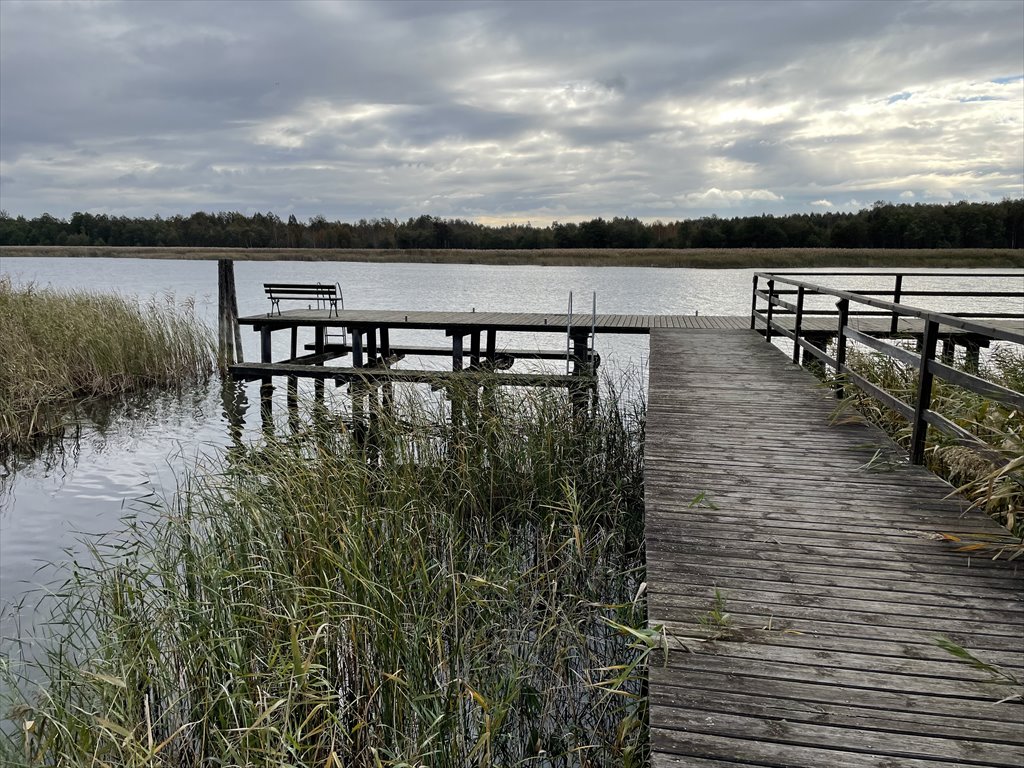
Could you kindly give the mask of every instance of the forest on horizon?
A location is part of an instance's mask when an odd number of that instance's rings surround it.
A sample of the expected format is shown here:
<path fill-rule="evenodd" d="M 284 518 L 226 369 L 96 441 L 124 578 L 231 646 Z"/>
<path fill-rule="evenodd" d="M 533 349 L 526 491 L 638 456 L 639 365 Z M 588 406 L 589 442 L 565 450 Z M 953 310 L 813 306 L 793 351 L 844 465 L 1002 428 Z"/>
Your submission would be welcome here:
<path fill-rule="evenodd" d="M 1019 249 L 1024 246 L 1024 201 L 1023 197 L 994 203 L 898 204 L 879 202 L 862 211 L 732 217 L 707 216 L 696 219 L 647 223 L 632 217 L 597 218 L 577 223 L 558 223 L 542 227 L 519 224 L 489 226 L 463 219 L 449 219 L 425 215 L 403 221 L 384 218 L 354 222 L 330 221 L 320 214 L 302 222 L 292 215 L 283 220 L 274 213 L 198 212 L 185 216 L 143 218 L 76 212 L 67 220 L 44 214 L 31 219 L 0 211 L 0 246 L 75 246 L 396 249 L 511 249 L 585 248 L 589 249 L 826 248 L 932 249 L 965 248 Z"/>

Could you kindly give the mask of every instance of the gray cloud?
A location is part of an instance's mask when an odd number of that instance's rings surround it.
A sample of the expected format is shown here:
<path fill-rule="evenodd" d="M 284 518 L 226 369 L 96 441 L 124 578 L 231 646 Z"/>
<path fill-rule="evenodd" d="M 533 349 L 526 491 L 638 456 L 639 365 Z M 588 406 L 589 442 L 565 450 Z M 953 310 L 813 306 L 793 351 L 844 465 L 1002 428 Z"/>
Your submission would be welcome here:
<path fill-rule="evenodd" d="M 263 210 L 346 219 L 426 213 L 501 221 L 622 215 L 656 218 L 818 210 L 825 199 L 841 210 L 851 201 L 985 199 L 1024 195 L 1024 5 L 998 2 L 479 3 L 475 2 L 46 3 L 5 0 L 0 5 L 0 206 L 14 213 L 67 215 L 76 209 L 145 215 L 216 209 Z"/>

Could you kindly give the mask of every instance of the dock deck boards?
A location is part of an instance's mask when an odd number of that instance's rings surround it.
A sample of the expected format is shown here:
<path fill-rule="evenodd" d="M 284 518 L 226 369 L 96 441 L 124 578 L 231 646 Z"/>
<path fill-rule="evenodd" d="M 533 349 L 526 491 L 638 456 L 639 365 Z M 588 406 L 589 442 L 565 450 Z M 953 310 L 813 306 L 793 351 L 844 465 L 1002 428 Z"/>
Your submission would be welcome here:
<path fill-rule="evenodd" d="M 654 662 L 650 672 L 651 732 L 655 766 L 772 766 L 909 768 L 1024 765 L 1024 702 L 998 700 L 1020 689 L 992 683 L 989 676 L 959 661 L 934 643 L 944 635 L 987 661 L 1024 679 L 1024 565 L 969 557 L 938 537 L 939 532 L 992 533 L 999 527 L 950 493 L 950 486 L 922 468 L 904 464 L 881 431 L 862 423 L 829 424 L 836 399 L 752 330 L 717 330 L 653 329 L 646 441 L 646 516 L 650 623 L 665 626 L 670 648 L 664 663 Z M 711 642 L 699 621 L 712 606 L 718 589 L 732 618 L 730 633 Z"/>
<path fill-rule="evenodd" d="M 487 328 L 502 331 L 534 331 L 565 332 L 569 316 L 563 313 L 460 312 L 450 311 L 341 310 L 335 315 L 325 309 L 292 309 L 273 316 L 263 313 L 239 318 L 239 324 L 257 327 L 287 328 L 296 325 L 331 327 L 361 327 L 386 326 L 390 328 L 429 329 Z M 750 316 L 685 315 L 675 314 L 615 314 L 599 313 L 596 317 L 597 333 L 632 333 L 645 334 L 656 328 L 739 330 L 749 328 Z M 888 335 L 891 324 L 889 317 L 852 317 L 849 325 L 871 335 Z M 803 320 L 804 333 L 833 334 L 837 331 L 836 317 L 806 316 Z M 897 334 L 913 335 L 922 333 L 923 322 L 913 318 L 900 318 Z M 1024 331 L 1024 320 L 994 320 L 986 322 L 998 328 L 1020 332 Z M 573 328 L 589 329 L 594 319 L 591 313 L 573 314 Z M 780 315 L 773 318 L 785 327 L 793 328 L 793 316 Z M 964 332 L 942 326 L 941 333 L 959 335 Z M 758 327 L 763 328 L 763 322 L 758 321 Z"/>
<path fill-rule="evenodd" d="M 564 313 L 535 313 L 369 310 L 340 310 L 336 316 L 327 310 L 293 309 L 271 316 L 266 313 L 239 318 L 240 325 L 282 327 L 297 325 L 320 325 L 328 327 L 386 326 L 393 328 L 428 329 L 475 328 L 491 328 L 501 331 L 538 331 L 565 332 L 569 316 Z M 721 317 L 692 315 L 616 314 L 601 313 L 596 316 L 597 333 L 648 333 L 651 327 L 676 324 L 684 328 L 718 328 L 724 323 L 730 328 L 749 328 L 749 318 L 738 316 Z M 590 312 L 573 314 L 573 328 L 589 329 L 595 319 Z"/>

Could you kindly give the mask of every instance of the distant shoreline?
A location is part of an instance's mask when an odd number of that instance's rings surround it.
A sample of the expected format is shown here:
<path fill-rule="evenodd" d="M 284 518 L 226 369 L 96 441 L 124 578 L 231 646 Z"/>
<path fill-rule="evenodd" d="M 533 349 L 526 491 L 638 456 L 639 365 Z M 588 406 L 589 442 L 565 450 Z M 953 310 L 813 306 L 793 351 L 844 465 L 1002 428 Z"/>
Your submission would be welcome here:
<path fill-rule="evenodd" d="M 610 266 L 676 268 L 813 268 L 817 267 L 936 268 L 1005 268 L 1024 267 L 1024 249 L 835 249 L 831 248 L 727 249 L 573 249 L 495 250 L 417 249 L 412 250 L 326 249 L 245 249 L 223 248 L 57 246 L 0 246 L 0 259 L 32 257 L 175 259 L 184 260 L 291 261 L 331 261 L 558 266 Z"/>

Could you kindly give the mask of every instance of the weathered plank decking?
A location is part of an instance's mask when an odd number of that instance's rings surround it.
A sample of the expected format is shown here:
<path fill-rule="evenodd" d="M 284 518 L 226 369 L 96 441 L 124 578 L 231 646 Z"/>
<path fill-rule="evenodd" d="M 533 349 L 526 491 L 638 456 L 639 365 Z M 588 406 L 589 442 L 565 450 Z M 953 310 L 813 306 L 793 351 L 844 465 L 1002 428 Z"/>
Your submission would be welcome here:
<path fill-rule="evenodd" d="M 280 315 L 260 314 L 239 318 L 240 325 L 286 328 L 295 325 L 334 327 L 386 326 L 391 328 L 428 329 L 486 328 L 501 331 L 525 331 L 566 332 L 568 315 L 559 313 L 372 310 L 344 310 L 292 309 L 283 311 Z M 673 314 L 597 314 L 595 319 L 588 311 L 573 314 L 573 328 L 590 329 L 593 320 L 598 333 L 634 333 L 645 334 L 654 329 L 668 328 L 691 329 L 749 329 L 750 318 L 743 316 L 687 315 Z M 849 325 L 872 335 L 888 335 L 891 323 L 888 317 L 853 317 Z M 836 317 L 806 317 L 803 322 L 804 333 L 837 333 Z M 915 318 L 900 318 L 897 333 L 911 335 L 922 333 L 923 322 Z M 995 326 L 1018 330 L 1023 326 L 1020 320 L 992 321 Z M 791 328 L 792 317 L 776 316 L 775 320 Z M 960 333 L 954 329 L 943 328 L 943 333 Z"/>
<path fill-rule="evenodd" d="M 1021 688 L 992 684 L 990 676 L 956 660 L 933 642 L 946 635 L 985 660 L 1024 679 L 1024 566 L 959 554 L 937 533 L 995 532 L 996 525 L 948 495 L 952 488 L 925 470 L 902 463 L 882 433 L 862 423 L 829 424 L 836 399 L 752 330 L 652 330 L 650 384 L 646 445 L 646 511 L 650 622 L 665 626 L 670 648 L 666 662 L 653 664 L 650 674 L 651 725 L 654 766 L 796 766 L 829 767 L 1024 766 L 1024 702 L 996 702 Z M 698 619 L 711 609 L 718 589 L 733 620 L 727 634 L 712 643 Z"/>

